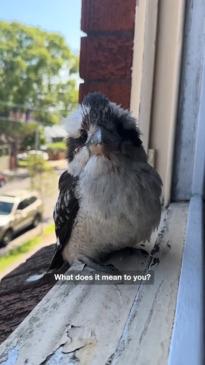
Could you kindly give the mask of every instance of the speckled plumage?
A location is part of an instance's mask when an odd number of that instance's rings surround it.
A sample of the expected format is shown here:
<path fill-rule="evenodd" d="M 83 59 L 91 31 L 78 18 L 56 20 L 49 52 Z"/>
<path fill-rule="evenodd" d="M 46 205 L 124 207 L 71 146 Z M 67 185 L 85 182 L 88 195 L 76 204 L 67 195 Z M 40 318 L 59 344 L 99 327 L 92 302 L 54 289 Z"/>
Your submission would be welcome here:
<path fill-rule="evenodd" d="M 76 135 L 76 139 L 82 137 L 80 143 L 73 152 L 69 162 L 68 171 L 64 173 L 64 180 L 66 174 L 73 183 L 61 188 L 54 216 L 57 228 L 56 233 L 60 244 L 57 251 L 57 256 L 62 255 L 63 259 L 71 264 L 74 260 L 86 257 L 95 260 L 99 260 L 106 254 L 112 251 L 129 246 L 135 246 L 140 242 L 148 240 L 153 230 L 159 225 L 161 210 L 160 198 L 161 192 L 161 180 L 158 174 L 147 162 L 146 155 L 141 143 L 139 132 L 136 126 L 136 122 L 129 113 L 108 100 L 99 93 L 88 94 L 84 102 L 85 106 L 80 129 Z M 71 184 L 72 186 L 72 199 L 74 199 L 75 215 L 69 198 Z"/>

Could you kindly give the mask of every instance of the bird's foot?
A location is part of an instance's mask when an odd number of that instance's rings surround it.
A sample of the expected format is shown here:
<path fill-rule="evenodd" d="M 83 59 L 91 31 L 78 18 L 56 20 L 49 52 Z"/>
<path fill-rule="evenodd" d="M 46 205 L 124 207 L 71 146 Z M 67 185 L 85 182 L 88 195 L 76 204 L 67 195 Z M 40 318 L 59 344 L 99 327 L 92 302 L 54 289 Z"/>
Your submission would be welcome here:
<path fill-rule="evenodd" d="M 84 256 L 81 256 L 77 261 L 82 263 L 93 270 L 98 271 L 96 272 L 108 273 L 114 275 L 114 274 L 119 276 L 120 272 L 114 265 L 110 264 L 105 264 L 99 263 L 93 260 L 88 257 Z"/>

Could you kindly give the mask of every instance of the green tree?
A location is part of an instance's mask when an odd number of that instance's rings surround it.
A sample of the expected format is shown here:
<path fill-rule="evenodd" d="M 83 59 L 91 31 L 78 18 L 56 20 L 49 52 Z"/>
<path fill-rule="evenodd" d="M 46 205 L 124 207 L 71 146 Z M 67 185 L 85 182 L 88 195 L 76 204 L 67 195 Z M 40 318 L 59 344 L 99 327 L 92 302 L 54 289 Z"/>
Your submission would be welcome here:
<path fill-rule="evenodd" d="M 11 110 L 16 111 L 16 110 L 26 112 L 27 114 L 32 113 L 33 118 L 45 124 L 51 124 L 56 122 L 70 110 L 77 101 L 76 74 L 78 70 L 78 58 L 72 52 L 61 35 L 44 31 L 40 29 L 19 23 L 0 21 L 0 115 L 8 117 Z"/>
<path fill-rule="evenodd" d="M 35 144 L 36 132 L 39 136 L 39 143 L 43 144 L 45 141 L 43 129 L 37 122 L 33 122 L 25 123 L 16 121 L 4 120 L 0 120 L 0 129 L 1 135 L 4 135 L 7 142 L 10 146 L 11 157 L 13 160 L 13 167 L 15 168 L 17 165 L 17 154 L 19 150 L 24 150 L 28 148 L 35 148 Z"/>
<path fill-rule="evenodd" d="M 34 121 L 32 121 L 30 122 L 25 124 L 24 122 L 23 125 L 23 131 L 19 146 L 22 151 L 26 150 L 31 149 L 39 148 L 39 146 L 47 144 L 46 143 L 44 131 L 44 128 L 38 123 Z M 38 136 L 38 142 L 36 147 L 36 140 L 36 139 Z"/>
<path fill-rule="evenodd" d="M 29 148 L 31 149 L 35 148 L 35 144 L 36 132 L 38 132 L 39 137 L 39 141 L 40 145 L 45 143 L 44 131 L 42 127 L 38 123 L 33 121 L 33 122 L 26 123 L 15 121 L 1 120 L 0 122 L 0 126 L 1 134 L 4 134 L 7 139 L 9 144 L 9 141 L 13 141 L 17 144 L 18 150 L 24 150 Z"/>

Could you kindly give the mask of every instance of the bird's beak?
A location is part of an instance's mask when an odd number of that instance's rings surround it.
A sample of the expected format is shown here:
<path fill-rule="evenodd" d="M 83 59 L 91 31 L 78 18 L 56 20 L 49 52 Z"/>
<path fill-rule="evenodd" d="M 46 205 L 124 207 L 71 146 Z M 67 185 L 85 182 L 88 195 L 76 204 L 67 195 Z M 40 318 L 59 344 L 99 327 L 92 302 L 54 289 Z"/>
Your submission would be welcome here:
<path fill-rule="evenodd" d="M 98 128 L 90 137 L 86 144 L 91 154 L 97 155 L 101 155 L 104 154 L 104 150 L 102 138 L 102 132 L 100 128 Z"/>
<path fill-rule="evenodd" d="M 102 132 L 100 128 L 98 128 L 90 137 L 86 144 L 87 144 L 88 147 L 92 145 L 95 145 L 102 144 Z"/>

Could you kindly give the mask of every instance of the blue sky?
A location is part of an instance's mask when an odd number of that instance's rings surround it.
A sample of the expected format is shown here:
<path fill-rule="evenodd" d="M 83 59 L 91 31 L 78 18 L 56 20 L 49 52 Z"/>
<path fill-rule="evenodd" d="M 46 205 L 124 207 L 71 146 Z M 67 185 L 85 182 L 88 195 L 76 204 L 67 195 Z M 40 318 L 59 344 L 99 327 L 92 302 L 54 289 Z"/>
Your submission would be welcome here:
<path fill-rule="evenodd" d="M 0 0 L 0 20 L 6 20 L 11 21 L 16 20 L 31 25 L 38 26 L 46 30 L 59 32 L 65 37 L 69 45 L 75 52 L 79 51 L 80 45 L 80 26 L 81 4 L 81 0 Z"/>

